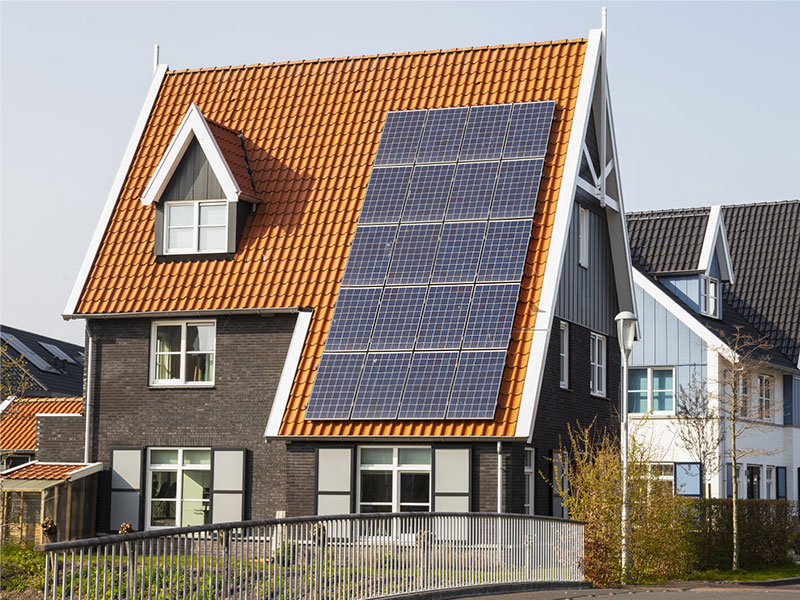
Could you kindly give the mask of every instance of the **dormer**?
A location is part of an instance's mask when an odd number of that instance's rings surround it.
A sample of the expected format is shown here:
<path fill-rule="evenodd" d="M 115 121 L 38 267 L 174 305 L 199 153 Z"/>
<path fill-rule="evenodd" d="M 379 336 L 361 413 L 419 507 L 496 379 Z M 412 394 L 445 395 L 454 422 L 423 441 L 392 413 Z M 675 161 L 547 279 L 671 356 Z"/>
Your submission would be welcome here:
<path fill-rule="evenodd" d="M 157 167 L 142 196 L 142 205 L 155 205 L 154 234 L 154 251 L 157 256 L 188 258 L 216 258 L 234 254 L 247 216 L 259 200 L 255 191 L 244 138 L 240 133 L 205 119 L 199 108 L 192 103 Z"/>

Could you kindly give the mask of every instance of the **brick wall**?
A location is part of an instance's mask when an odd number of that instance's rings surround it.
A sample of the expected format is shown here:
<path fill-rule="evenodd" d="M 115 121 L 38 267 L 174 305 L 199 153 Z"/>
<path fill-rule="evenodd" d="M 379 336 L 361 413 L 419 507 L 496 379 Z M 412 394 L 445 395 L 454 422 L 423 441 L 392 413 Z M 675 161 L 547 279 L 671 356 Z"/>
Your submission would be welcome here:
<path fill-rule="evenodd" d="M 71 415 L 67 416 L 37 416 L 37 446 L 36 459 L 45 462 L 83 462 L 84 456 L 84 436 L 85 420 L 82 415 Z"/>

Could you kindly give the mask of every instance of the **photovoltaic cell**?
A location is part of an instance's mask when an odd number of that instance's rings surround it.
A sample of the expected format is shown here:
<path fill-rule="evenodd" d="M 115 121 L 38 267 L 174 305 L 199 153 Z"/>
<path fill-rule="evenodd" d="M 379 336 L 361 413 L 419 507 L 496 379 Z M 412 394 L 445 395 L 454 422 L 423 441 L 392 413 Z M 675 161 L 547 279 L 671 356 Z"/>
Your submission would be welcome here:
<path fill-rule="evenodd" d="M 412 350 L 418 329 L 426 293 L 426 287 L 398 287 L 396 288 L 385 288 L 382 301 L 378 313 L 370 350 Z"/>
<path fill-rule="evenodd" d="M 406 353 L 392 353 L 368 354 L 358 390 L 353 407 L 352 419 L 392 419 L 396 418 L 402 392 L 411 359 L 411 352 Z"/>
<path fill-rule="evenodd" d="M 464 139 L 459 157 L 461 161 L 498 159 L 501 157 L 511 111 L 511 105 L 493 105 L 472 107 L 468 118 Z"/>
<path fill-rule="evenodd" d="M 506 360 L 506 351 L 496 352 L 463 352 L 460 356 L 446 418 L 457 419 L 489 419 L 493 418 L 501 383 Z"/>
<path fill-rule="evenodd" d="M 444 215 L 455 169 L 455 164 L 422 166 L 415 168 L 411 181 L 409 192 L 402 215 L 402 222 L 442 221 Z"/>
<path fill-rule="evenodd" d="M 528 218 L 533 217 L 535 211 L 537 194 L 542 173 L 543 159 L 503 162 L 501 166 L 498 181 L 489 217 L 493 219 L 506 218 Z"/>
<path fill-rule="evenodd" d="M 522 220 L 520 221 L 493 221 L 489 224 L 480 265 L 478 271 L 477 282 L 521 281 L 531 235 L 532 220 Z"/>
<path fill-rule="evenodd" d="M 371 175 L 359 219 L 359 224 L 388 223 L 395 223 L 399 222 L 412 171 L 412 166 L 374 169 Z"/>
<path fill-rule="evenodd" d="M 429 289 L 416 346 L 416 350 L 453 349 L 460 349 L 464 333 L 472 292 L 472 286 L 436 286 Z"/>
<path fill-rule="evenodd" d="M 547 102 L 539 102 L 515 104 L 513 108 L 503 158 L 511 158 L 544 157 L 546 153 L 552 122 L 555 103 L 550 101 Z"/>
<path fill-rule="evenodd" d="M 331 326 L 325 347 L 325 351 L 350 351 L 367 350 L 381 296 L 382 288 L 345 288 L 340 291 L 335 308 Z"/>
<path fill-rule="evenodd" d="M 459 223 L 444 223 L 438 253 L 435 261 L 432 276 L 432 283 L 474 283 L 486 229 L 486 222 L 461 222 Z"/>
<path fill-rule="evenodd" d="M 480 162 L 478 163 L 459 163 L 455 176 L 446 215 L 446 220 L 487 219 L 496 182 L 499 162 Z"/>
<path fill-rule="evenodd" d="M 387 285 L 406 284 L 427 284 L 430 280 L 437 244 L 442 227 L 439 223 L 430 225 L 401 225 L 399 231 L 387 279 Z"/>
<path fill-rule="evenodd" d="M 435 109 L 429 111 L 416 161 L 418 163 L 456 162 L 464 132 L 466 120 L 469 109 L 463 106 L 462 108 Z"/>
<path fill-rule="evenodd" d="M 383 285 L 392 255 L 392 249 L 398 228 L 395 224 L 390 226 L 357 227 L 342 281 L 342 285 Z"/>
<path fill-rule="evenodd" d="M 372 166 L 407 164 L 413 163 L 417 153 L 427 111 L 422 110 L 406 111 L 389 112 L 386 117 L 381 136 L 378 150 Z"/>
<path fill-rule="evenodd" d="M 519 284 L 508 284 L 504 285 L 480 285 L 476 286 L 468 319 L 463 348 L 476 349 L 507 349 L 509 342 L 520 288 Z"/>
<path fill-rule="evenodd" d="M 352 354 L 329 354 L 323 353 L 320 362 L 311 396 L 306 411 L 306 419 L 348 419 L 358 383 L 360 374 L 365 357 L 364 353 Z"/>
<path fill-rule="evenodd" d="M 458 352 L 414 353 L 398 415 L 402 419 L 421 419 L 444 418 L 458 357 Z"/>

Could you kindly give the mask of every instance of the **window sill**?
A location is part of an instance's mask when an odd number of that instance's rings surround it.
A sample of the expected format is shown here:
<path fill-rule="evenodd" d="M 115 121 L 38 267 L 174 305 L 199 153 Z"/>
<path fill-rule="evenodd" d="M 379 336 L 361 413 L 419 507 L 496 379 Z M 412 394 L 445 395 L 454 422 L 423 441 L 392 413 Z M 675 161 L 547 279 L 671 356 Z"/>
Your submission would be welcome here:
<path fill-rule="evenodd" d="M 590 392 L 590 394 L 591 396 L 596 398 L 607 399 L 607 395 L 603 393 L 604 394 L 594 392 Z"/>
<path fill-rule="evenodd" d="M 570 392 L 570 393 L 573 392 L 573 389 L 567 386 L 560 386 L 559 388 L 561 391 Z"/>
<path fill-rule="evenodd" d="M 198 252 L 194 253 L 157 254 L 156 255 L 156 263 L 184 262 L 202 260 L 224 260 L 228 261 L 233 260 L 235 256 L 235 252 L 215 252 L 203 253 Z"/>
<path fill-rule="evenodd" d="M 215 382 L 209 383 L 169 383 L 150 383 L 148 387 L 151 389 L 215 389 Z"/>

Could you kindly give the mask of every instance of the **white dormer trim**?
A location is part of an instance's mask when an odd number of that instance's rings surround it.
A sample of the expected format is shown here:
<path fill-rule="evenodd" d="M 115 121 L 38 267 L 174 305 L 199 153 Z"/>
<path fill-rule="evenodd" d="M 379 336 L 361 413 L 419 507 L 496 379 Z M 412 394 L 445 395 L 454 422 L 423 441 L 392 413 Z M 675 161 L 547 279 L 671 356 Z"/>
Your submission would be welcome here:
<path fill-rule="evenodd" d="M 697 270 L 707 274 L 710 269 L 715 253 L 719 258 L 721 280 L 734 284 L 734 273 L 732 265 L 722 211 L 720 204 L 710 207 L 705 235 L 698 263 Z"/>
<path fill-rule="evenodd" d="M 230 202 L 238 201 L 242 193 L 201 111 L 196 105 L 192 104 L 189 108 L 178 129 L 159 163 L 142 196 L 142 205 L 147 206 L 158 201 L 165 190 L 185 153 L 193 139 L 197 139 L 206 157 L 213 172 L 221 186 L 226 200 Z"/>

